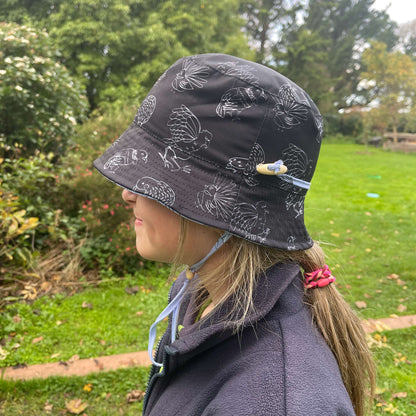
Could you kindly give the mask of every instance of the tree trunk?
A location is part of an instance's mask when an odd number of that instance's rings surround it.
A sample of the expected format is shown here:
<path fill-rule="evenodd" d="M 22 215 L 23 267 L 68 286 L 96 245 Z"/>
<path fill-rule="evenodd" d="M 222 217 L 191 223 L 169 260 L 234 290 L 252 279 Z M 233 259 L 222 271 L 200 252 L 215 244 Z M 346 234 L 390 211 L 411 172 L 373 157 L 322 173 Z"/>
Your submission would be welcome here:
<path fill-rule="evenodd" d="M 393 127 L 393 142 L 396 143 L 398 142 L 398 138 L 397 127 L 395 124 Z"/>

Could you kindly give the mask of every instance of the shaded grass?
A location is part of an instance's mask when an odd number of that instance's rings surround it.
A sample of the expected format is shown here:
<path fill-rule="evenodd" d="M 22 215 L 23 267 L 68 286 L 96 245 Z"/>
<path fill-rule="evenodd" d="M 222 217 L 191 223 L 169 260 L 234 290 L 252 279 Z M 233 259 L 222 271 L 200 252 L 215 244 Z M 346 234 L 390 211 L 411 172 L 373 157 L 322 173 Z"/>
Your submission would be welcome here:
<path fill-rule="evenodd" d="M 337 276 L 337 285 L 352 306 L 358 300 L 366 302 L 367 308 L 361 309 L 360 314 L 364 317 L 382 318 L 393 314 L 415 314 L 416 272 L 416 154 L 393 153 L 357 145 L 332 144 L 323 146 L 321 155 L 311 189 L 306 200 L 305 217 L 309 232 L 314 239 L 321 241 L 327 254 L 330 267 Z M 377 193 L 379 198 L 368 197 L 367 193 Z M 393 273 L 399 276 L 391 278 Z"/>
<path fill-rule="evenodd" d="M 147 349 L 147 330 L 167 301 L 169 268 L 156 266 L 131 277 L 102 284 L 97 288 L 90 288 L 68 297 L 56 295 L 51 298 L 45 296 L 36 300 L 33 304 L 20 303 L 7 306 L 0 316 L 0 337 L 6 340 L 4 348 L 9 353 L 5 360 L 0 361 L 0 366 L 7 366 L 25 363 L 29 365 L 33 364 L 68 360 L 75 354 L 83 358 L 137 351 Z M 126 287 L 129 292 L 138 290 L 135 294 L 126 293 Z"/>
<path fill-rule="evenodd" d="M 47 379 L 36 379 L 27 381 L 7 382 L 0 380 L 0 414 L 10 416 L 24 415 L 29 416 L 36 416 L 45 414 L 56 415 L 69 414 L 66 410 L 66 404 L 72 400 L 80 399 L 82 403 L 89 404 L 84 413 L 90 416 L 113 416 L 118 415 L 131 416 L 141 414 L 142 408 L 142 401 L 128 403 L 127 396 L 133 390 L 144 390 L 148 375 L 148 368 L 138 368 L 122 369 L 115 371 L 94 374 L 84 377 L 51 377 Z M 83 389 L 87 386 L 91 388 L 89 392 Z"/>

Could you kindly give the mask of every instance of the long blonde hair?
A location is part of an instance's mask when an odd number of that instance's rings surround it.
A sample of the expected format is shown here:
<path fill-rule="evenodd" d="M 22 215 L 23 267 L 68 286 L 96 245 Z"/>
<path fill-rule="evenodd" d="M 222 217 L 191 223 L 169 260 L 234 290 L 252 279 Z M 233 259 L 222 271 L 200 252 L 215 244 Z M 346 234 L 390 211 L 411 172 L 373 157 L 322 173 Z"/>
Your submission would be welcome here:
<path fill-rule="evenodd" d="M 322 288 L 304 291 L 304 301 L 309 307 L 313 321 L 317 326 L 338 362 L 343 382 L 350 397 L 357 416 L 364 416 L 366 409 L 374 395 L 376 374 L 375 366 L 366 339 L 365 333 L 359 319 L 333 284 Z M 205 280 L 210 279 L 211 286 L 221 288 L 221 293 L 215 294 L 219 301 L 216 308 L 222 305 L 229 297 L 233 296 L 234 308 L 230 315 L 225 318 L 231 320 L 237 330 L 241 328 L 245 319 L 253 309 L 253 293 L 255 289 L 260 275 L 275 264 L 291 262 L 297 264 L 307 273 L 323 267 L 325 263 L 324 253 L 320 246 L 316 243 L 309 249 L 302 251 L 287 251 L 258 245 L 237 237 L 233 236 L 226 244 L 221 252 L 221 264 L 205 276 Z M 181 216 L 181 229 L 178 253 L 181 252 L 186 233 L 186 221 Z M 198 289 L 202 300 L 206 294 L 202 285 Z M 180 258 L 179 253 L 176 260 Z"/>

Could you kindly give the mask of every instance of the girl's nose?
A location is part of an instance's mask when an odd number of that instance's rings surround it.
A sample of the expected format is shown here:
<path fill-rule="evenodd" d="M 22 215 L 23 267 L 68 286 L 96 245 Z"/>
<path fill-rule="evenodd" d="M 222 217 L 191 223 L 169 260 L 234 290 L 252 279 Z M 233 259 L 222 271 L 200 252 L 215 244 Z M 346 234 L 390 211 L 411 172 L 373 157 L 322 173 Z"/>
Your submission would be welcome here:
<path fill-rule="evenodd" d="M 136 195 L 128 190 L 127 189 L 123 189 L 122 193 L 122 197 L 125 202 L 129 204 L 134 204 L 136 199 Z"/>

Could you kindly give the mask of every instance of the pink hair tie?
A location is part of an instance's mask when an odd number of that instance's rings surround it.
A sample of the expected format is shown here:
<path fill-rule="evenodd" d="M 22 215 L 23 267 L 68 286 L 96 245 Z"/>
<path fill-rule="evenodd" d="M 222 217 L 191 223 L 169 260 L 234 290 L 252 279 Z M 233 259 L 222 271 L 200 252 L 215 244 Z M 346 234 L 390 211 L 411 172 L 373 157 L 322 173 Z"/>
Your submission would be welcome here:
<path fill-rule="evenodd" d="M 329 269 L 328 265 L 325 265 L 324 267 L 309 273 L 304 273 L 304 279 L 305 277 L 304 286 L 307 289 L 318 287 L 324 287 L 330 284 L 336 280 Z"/>

